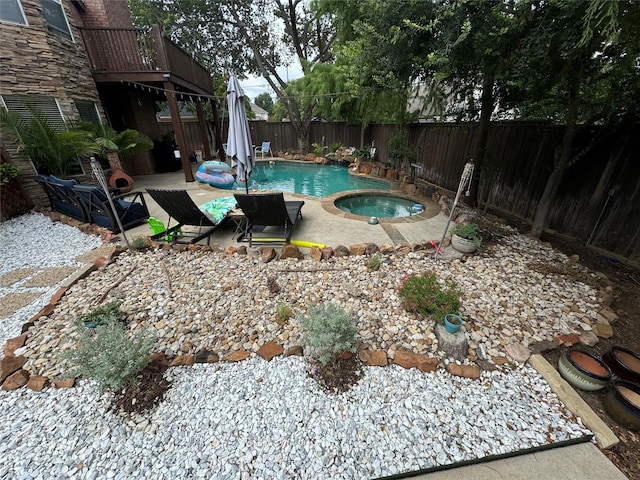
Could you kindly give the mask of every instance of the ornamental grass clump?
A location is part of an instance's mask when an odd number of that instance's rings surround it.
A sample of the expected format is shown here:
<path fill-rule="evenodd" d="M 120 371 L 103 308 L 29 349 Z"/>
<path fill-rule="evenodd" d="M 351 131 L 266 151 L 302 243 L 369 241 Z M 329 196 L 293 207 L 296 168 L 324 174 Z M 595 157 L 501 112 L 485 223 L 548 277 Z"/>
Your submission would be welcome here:
<path fill-rule="evenodd" d="M 101 390 L 111 390 L 116 391 L 128 385 L 135 383 L 137 374 L 143 370 L 149 362 L 150 355 L 156 342 L 156 336 L 149 330 L 142 331 L 130 337 L 121 322 L 114 315 L 106 314 L 100 316 L 93 313 L 92 318 L 96 320 L 97 325 L 95 329 L 85 327 L 81 316 L 76 322 L 76 330 L 78 334 L 80 346 L 65 353 L 64 358 L 70 366 L 70 374 L 74 376 L 81 376 L 95 380 Z"/>
<path fill-rule="evenodd" d="M 435 273 L 427 271 L 420 275 L 412 274 L 406 277 L 403 281 L 398 293 L 401 298 L 401 304 L 408 312 L 417 313 L 424 317 L 430 317 L 434 320 L 440 323 L 444 323 L 444 317 L 448 314 L 458 314 L 461 305 L 460 298 L 464 293 L 455 282 L 448 280 L 443 285 L 439 282 Z"/>
<path fill-rule="evenodd" d="M 303 328 L 303 344 L 313 350 L 312 356 L 316 358 L 324 365 L 328 364 L 344 351 L 355 353 L 357 338 L 356 317 L 351 313 L 332 303 L 326 303 L 310 307 L 306 315 L 301 316 L 300 321 Z"/>

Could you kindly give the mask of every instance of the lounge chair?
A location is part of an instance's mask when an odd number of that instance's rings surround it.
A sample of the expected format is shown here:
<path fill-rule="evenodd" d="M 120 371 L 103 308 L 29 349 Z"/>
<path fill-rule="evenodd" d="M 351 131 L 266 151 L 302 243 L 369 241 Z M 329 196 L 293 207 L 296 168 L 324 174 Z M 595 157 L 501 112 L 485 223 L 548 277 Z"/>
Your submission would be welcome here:
<path fill-rule="evenodd" d="M 82 201 L 88 213 L 90 222 L 109 229 L 115 233 L 120 233 L 120 228 L 116 219 L 115 214 L 117 214 L 124 229 L 125 230 L 146 222 L 149 217 L 149 212 L 142 192 L 130 192 L 118 195 L 112 195 L 113 204 L 115 213 L 104 191 L 101 187 L 89 185 L 82 185 L 78 184 L 70 187 Z"/>
<path fill-rule="evenodd" d="M 64 180 L 54 176 L 44 175 L 39 175 L 34 178 L 41 186 L 44 190 L 49 200 L 52 211 L 56 211 L 82 222 L 89 223 L 90 219 L 84 204 L 71 187 L 79 183 L 75 180 Z"/>
<path fill-rule="evenodd" d="M 293 229 L 297 221 L 303 217 L 301 211 L 304 201 L 285 201 L 283 193 L 240 194 L 234 194 L 238 205 L 243 212 L 247 220 L 244 234 L 238 241 L 248 240 L 251 247 L 252 243 L 272 244 L 282 244 L 290 242 Z M 273 226 L 285 231 L 281 234 L 275 232 Z"/>
<path fill-rule="evenodd" d="M 264 155 L 265 153 L 269 153 L 271 157 L 273 157 L 273 153 L 271 149 L 270 144 L 272 142 L 262 142 L 262 145 L 260 146 L 255 147 L 254 152 L 254 159 L 257 158 L 257 154 L 261 154 L 261 158 L 264 159 Z"/>
<path fill-rule="evenodd" d="M 207 245 L 210 245 L 210 235 L 227 222 L 230 218 L 226 216 L 218 221 L 213 220 L 202 212 L 188 194 L 186 190 L 169 190 L 147 189 L 147 191 L 158 205 L 169 214 L 169 220 L 165 231 L 152 236 L 151 238 L 156 239 L 167 237 L 173 240 L 174 243 L 187 243 L 194 244 L 207 237 Z M 198 227 L 197 232 L 190 232 L 182 227 L 193 226 Z M 171 219 L 177 221 L 177 225 L 170 227 Z M 177 233 L 182 228 L 182 239 Z"/>

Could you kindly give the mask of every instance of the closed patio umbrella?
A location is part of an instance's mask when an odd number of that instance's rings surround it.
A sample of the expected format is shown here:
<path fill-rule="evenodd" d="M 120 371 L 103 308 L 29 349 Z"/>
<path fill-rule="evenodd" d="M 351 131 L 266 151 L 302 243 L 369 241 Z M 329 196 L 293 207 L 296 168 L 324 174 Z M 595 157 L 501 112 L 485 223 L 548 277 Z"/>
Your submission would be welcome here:
<path fill-rule="evenodd" d="M 228 86 L 227 92 L 229 119 L 229 124 L 227 146 L 227 155 L 232 158 L 232 166 L 236 171 L 238 180 L 245 182 L 246 191 L 248 194 L 248 187 L 249 179 L 254 163 L 251 137 L 244 102 L 244 93 L 236 77 L 231 75 Z"/>

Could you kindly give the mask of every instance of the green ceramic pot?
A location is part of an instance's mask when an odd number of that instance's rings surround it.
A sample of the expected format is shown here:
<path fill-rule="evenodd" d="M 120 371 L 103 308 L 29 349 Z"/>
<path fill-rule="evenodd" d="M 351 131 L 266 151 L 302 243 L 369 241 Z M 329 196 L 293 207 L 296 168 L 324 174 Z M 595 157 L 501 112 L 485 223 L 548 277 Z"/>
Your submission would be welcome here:
<path fill-rule="evenodd" d="M 611 372 L 609 368 L 603 361 L 596 357 L 585 352 L 573 349 L 569 349 L 558 359 L 558 369 L 562 376 L 573 386 L 582 390 L 593 391 L 599 390 L 605 387 L 611 379 Z"/>

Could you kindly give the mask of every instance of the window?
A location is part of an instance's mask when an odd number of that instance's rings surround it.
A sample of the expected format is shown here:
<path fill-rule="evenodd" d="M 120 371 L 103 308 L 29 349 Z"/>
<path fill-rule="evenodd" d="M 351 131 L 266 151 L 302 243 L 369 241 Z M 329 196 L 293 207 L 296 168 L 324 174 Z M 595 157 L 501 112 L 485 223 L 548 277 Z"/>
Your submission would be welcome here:
<path fill-rule="evenodd" d="M 9 22 L 17 24 L 26 25 L 26 19 L 22 10 L 20 0 L 0 0 L 0 21 Z"/>
<path fill-rule="evenodd" d="M 33 117 L 31 109 L 41 113 L 58 132 L 66 131 L 67 127 L 65 121 L 57 100 L 52 97 L 29 95 L 0 95 L 1 104 L 2 102 L 7 110 L 14 112 L 26 118 Z M 84 172 L 79 159 L 71 168 L 70 174 L 83 174 Z"/>
<path fill-rule="evenodd" d="M 69 40 L 73 40 L 64 10 L 62 4 L 62 0 L 39 0 L 43 10 L 43 15 L 48 27 L 48 30 Z"/>
<path fill-rule="evenodd" d="M 101 120 L 98 112 L 97 105 L 91 101 L 74 99 L 74 103 L 79 114 L 79 118 L 83 121 L 89 122 L 96 125 L 101 125 Z"/>

